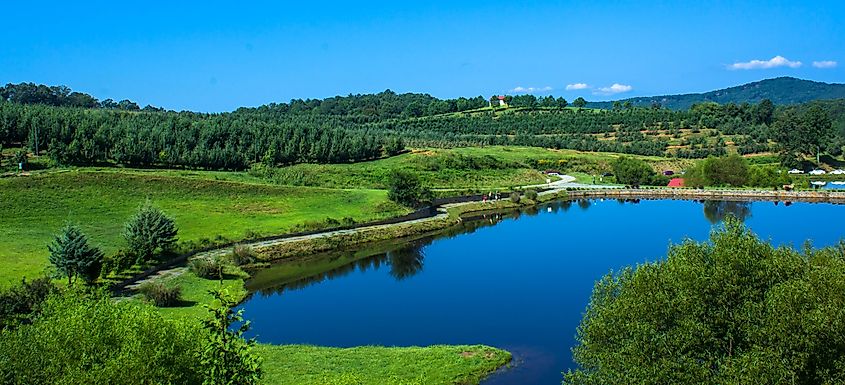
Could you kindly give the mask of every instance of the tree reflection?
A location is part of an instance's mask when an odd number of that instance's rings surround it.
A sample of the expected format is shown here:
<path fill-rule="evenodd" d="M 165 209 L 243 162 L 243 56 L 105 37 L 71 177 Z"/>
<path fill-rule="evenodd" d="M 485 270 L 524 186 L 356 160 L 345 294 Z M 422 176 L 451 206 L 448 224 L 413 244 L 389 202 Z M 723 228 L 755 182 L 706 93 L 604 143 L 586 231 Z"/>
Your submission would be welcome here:
<path fill-rule="evenodd" d="M 704 201 L 703 206 L 704 214 L 707 220 L 712 224 L 716 224 L 721 222 L 729 215 L 733 215 L 742 222 L 751 217 L 751 202 L 727 201 Z"/>
<path fill-rule="evenodd" d="M 412 246 L 388 252 L 387 255 L 391 265 L 390 273 L 395 279 L 400 280 L 410 277 L 422 271 L 424 263 L 424 258 L 423 245 L 412 245 Z"/>
<path fill-rule="evenodd" d="M 581 199 L 583 200 L 579 200 L 577 204 L 578 204 L 579 208 L 583 210 L 588 210 L 591 205 L 591 201 L 586 199 Z"/>

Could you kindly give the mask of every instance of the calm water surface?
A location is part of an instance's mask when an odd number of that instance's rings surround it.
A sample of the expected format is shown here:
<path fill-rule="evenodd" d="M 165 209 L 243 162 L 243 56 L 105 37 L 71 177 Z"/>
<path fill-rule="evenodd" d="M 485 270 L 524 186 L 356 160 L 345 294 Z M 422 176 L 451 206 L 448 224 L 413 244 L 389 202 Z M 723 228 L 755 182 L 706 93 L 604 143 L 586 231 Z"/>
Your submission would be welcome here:
<path fill-rule="evenodd" d="M 730 212 L 742 217 L 755 233 L 777 244 L 801 245 L 809 238 L 815 246 L 832 245 L 845 235 L 841 224 L 845 214 L 845 206 L 828 204 L 752 202 L 639 201 L 594 200 L 569 203 L 557 203 L 511 217 L 484 219 L 449 235 L 385 246 L 379 251 L 322 255 L 309 264 L 295 266 L 296 270 L 330 268 L 328 272 L 298 278 L 291 270 L 266 269 L 247 285 L 257 292 L 242 305 L 259 341 L 280 344 L 311 344 L 331 346 L 381 345 L 484 344 L 504 348 L 514 353 L 515 367 L 492 376 L 485 384 L 560 384 L 562 371 L 575 367 L 570 350 L 575 343 L 575 334 L 595 281 L 608 272 L 632 265 L 663 258 L 670 243 L 678 243 L 687 238 L 704 241 L 712 227 Z"/>

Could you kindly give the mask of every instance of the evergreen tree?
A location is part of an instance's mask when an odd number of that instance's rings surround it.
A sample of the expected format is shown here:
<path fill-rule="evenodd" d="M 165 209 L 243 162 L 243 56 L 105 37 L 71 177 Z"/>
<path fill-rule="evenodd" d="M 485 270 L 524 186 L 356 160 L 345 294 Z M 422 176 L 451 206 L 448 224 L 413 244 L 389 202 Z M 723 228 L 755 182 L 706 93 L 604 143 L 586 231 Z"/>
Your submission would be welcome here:
<path fill-rule="evenodd" d="M 175 243 L 178 230 L 175 225 L 174 220 L 159 209 L 146 202 L 139 210 L 125 225 L 124 232 L 124 236 L 132 253 L 134 253 L 138 263 L 147 262 L 151 260 L 157 250 L 167 250 Z"/>
<path fill-rule="evenodd" d="M 103 261 L 104 255 L 99 249 L 90 245 L 87 238 L 78 226 L 71 224 L 67 224 L 61 229 L 60 234 L 55 236 L 53 243 L 48 246 L 50 263 L 54 266 L 59 274 L 68 278 L 68 284 L 71 285 L 75 277 L 82 277 L 86 283 L 93 283 L 99 276 Z"/>

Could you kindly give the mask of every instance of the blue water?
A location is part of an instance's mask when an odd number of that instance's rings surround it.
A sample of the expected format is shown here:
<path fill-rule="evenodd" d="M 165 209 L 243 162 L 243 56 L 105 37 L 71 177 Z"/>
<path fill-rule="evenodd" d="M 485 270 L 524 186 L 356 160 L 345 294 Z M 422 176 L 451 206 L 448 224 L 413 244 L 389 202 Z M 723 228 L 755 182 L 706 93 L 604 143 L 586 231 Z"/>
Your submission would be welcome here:
<path fill-rule="evenodd" d="M 730 212 L 740 217 L 756 233 L 778 245 L 791 244 L 800 247 L 808 238 L 816 246 L 832 245 L 845 235 L 841 222 L 845 216 L 845 205 L 759 202 L 751 203 L 676 201 L 646 201 L 621 203 L 615 200 L 594 200 L 547 206 L 512 218 L 482 220 L 486 226 L 461 234 L 396 245 L 397 250 L 379 254 L 328 274 L 328 278 L 258 292 L 242 305 L 246 317 L 253 321 L 252 333 L 262 342 L 285 344 L 311 344 L 333 346 L 379 345 L 486 344 L 513 351 L 516 365 L 488 379 L 485 384 L 560 384 L 562 371 L 575 367 L 570 351 L 575 342 L 575 334 L 595 281 L 612 270 L 663 258 L 670 243 L 678 243 L 687 238 L 705 241 L 712 226 Z"/>

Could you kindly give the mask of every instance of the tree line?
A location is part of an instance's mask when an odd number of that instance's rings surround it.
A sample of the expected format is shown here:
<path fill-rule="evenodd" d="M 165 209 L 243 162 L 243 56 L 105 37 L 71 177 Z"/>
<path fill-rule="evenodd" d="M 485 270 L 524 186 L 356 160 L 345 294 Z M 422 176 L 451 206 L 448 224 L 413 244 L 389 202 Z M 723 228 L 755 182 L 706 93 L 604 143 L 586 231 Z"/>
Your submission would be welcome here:
<path fill-rule="evenodd" d="M 841 154 L 845 141 L 841 126 L 845 101 L 777 108 L 768 99 L 756 104 L 732 104 L 701 103 L 679 112 L 658 107 L 640 108 L 617 103 L 611 110 L 582 109 L 583 97 L 570 104 L 563 98 L 526 95 L 508 96 L 512 109 L 478 109 L 489 104 L 483 96 L 442 100 L 423 94 L 397 94 L 389 90 L 378 94 L 341 96 L 324 99 L 295 100 L 216 114 L 164 111 L 156 108 L 114 107 L 63 87 L 50 87 L 25 83 L 3 86 L 0 101 L 0 145 L 25 145 L 31 152 L 46 152 L 56 164 L 118 163 L 133 166 L 155 166 L 218 169 L 245 169 L 256 163 L 283 165 L 306 162 L 317 163 L 355 162 L 400 153 L 406 145 L 440 147 L 512 145 L 696 158 L 726 155 L 726 143 L 722 135 L 735 135 L 738 153 L 745 154 L 776 150 L 796 156 L 809 153 L 810 146 L 833 155 Z M 700 136 L 683 137 L 684 148 L 669 148 L 669 137 L 682 138 L 681 130 L 690 130 L 694 134 L 706 129 L 713 141 Z"/>

